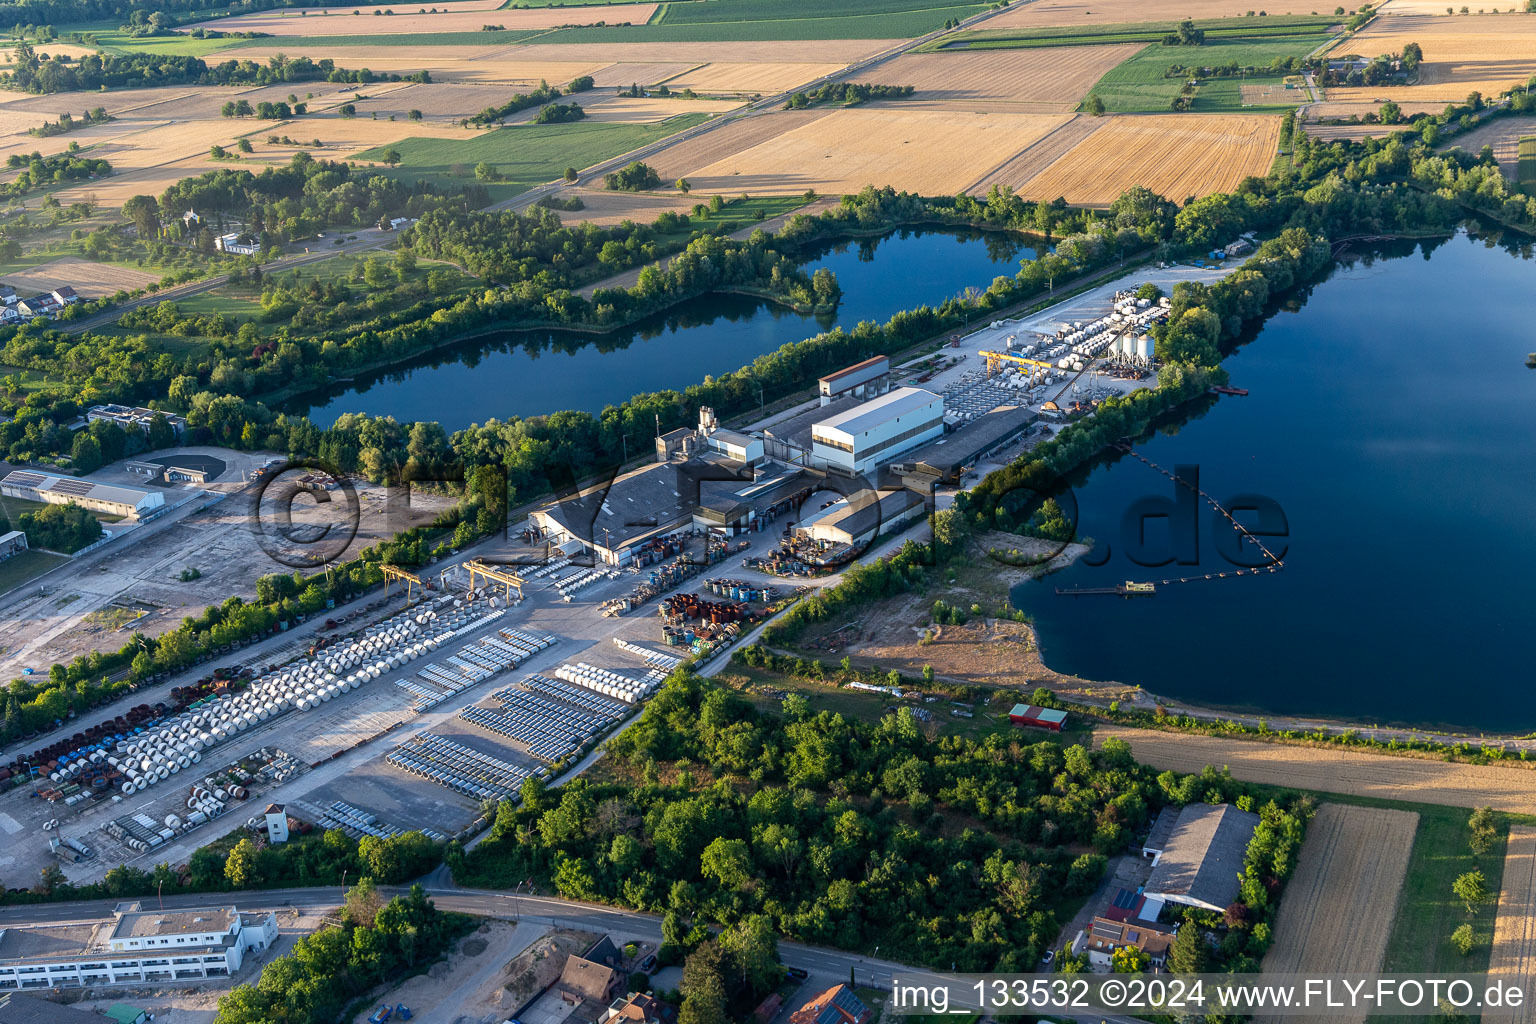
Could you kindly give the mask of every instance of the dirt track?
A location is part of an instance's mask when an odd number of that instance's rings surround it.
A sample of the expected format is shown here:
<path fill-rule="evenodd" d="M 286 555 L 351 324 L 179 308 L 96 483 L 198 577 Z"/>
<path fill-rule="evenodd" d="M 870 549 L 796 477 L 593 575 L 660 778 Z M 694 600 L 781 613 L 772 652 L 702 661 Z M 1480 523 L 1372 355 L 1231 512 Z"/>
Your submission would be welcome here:
<path fill-rule="evenodd" d="M 1322 806 L 1310 824 L 1295 873 L 1284 894 L 1276 924 L 1275 942 L 1263 961 L 1264 973 L 1297 974 L 1336 972 L 1366 974 L 1380 971 L 1418 822 L 1416 813 L 1384 809 L 1349 807 L 1329 803 Z"/>
<path fill-rule="evenodd" d="M 1228 766 L 1233 776 L 1242 780 L 1319 791 L 1470 808 L 1484 805 L 1516 814 L 1536 811 L 1536 771 L 1515 767 L 1481 766 L 1355 751 L 1102 725 L 1095 730 L 1094 743 L 1101 744 L 1109 736 L 1129 741 L 1138 760 L 1160 768 L 1196 773 L 1207 765 Z"/>
<path fill-rule="evenodd" d="M 1508 979 L 1517 978 L 1523 980 L 1536 976 L 1536 829 L 1516 826 L 1510 829 L 1490 963 L 1490 975 Z M 1511 1011 L 1483 1014 L 1483 1020 L 1489 1023 L 1528 1024 L 1533 1018 L 1532 1008 L 1528 1005 Z"/>

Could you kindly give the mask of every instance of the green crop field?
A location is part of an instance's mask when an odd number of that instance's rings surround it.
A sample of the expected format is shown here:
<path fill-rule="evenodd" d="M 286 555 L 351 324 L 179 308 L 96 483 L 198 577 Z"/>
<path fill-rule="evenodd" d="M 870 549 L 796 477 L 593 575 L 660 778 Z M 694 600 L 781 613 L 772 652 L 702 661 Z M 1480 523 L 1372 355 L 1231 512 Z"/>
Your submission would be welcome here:
<path fill-rule="evenodd" d="M 513 125 L 465 140 L 410 138 L 358 154 L 358 160 L 379 160 L 387 149 L 394 149 L 403 157 L 399 168 L 379 171 L 409 181 L 425 179 L 450 188 L 473 180 L 473 168 L 482 161 L 489 164 L 507 179 L 490 187 L 494 198 L 503 199 L 521 193 L 531 186 L 558 178 L 568 166 L 584 168 L 703 122 L 709 116 L 702 113 L 681 114 L 654 124 L 587 122 L 551 125 Z"/>
<path fill-rule="evenodd" d="M 1518 146 L 1517 182 L 1522 185 L 1536 184 L 1536 136 L 1528 136 L 1520 139 Z"/>
<path fill-rule="evenodd" d="M 559 30 L 541 37 L 540 42 L 560 43 L 733 41 L 886 38 L 911 38 L 941 28 L 948 19 L 964 19 L 986 9 L 986 5 L 962 0 L 847 0 L 831 6 L 815 0 L 691 0 L 671 3 L 650 24 L 630 26 L 599 26 Z"/>
<path fill-rule="evenodd" d="M 1325 33 L 1258 39 L 1220 39 L 1198 47 L 1165 46 L 1160 43 L 1151 44 L 1104 75 L 1089 94 L 1101 97 L 1107 111 L 1117 113 L 1166 112 L 1182 87 L 1184 77 L 1167 78 L 1167 69 L 1178 64 L 1200 67 L 1216 67 L 1230 64 L 1264 67 L 1277 58 L 1305 55 L 1329 38 Z M 1290 108 L 1306 101 L 1305 90 L 1285 90 L 1282 74 L 1278 72 L 1245 78 L 1208 78 L 1200 84 L 1192 110 L 1199 112 L 1226 112 Z M 1273 87 L 1271 102 L 1245 106 L 1241 94 L 1243 84 Z"/>
<path fill-rule="evenodd" d="M 100 32 L 94 36 L 95 44 L 104 52 L 112 54 L 147 53 L 165 56 L 190 56 L 203 57 L 255 40 L 224 38 L 200 39 L 184 34 L 156 37 L 132 37 L 120 32 Z"/>
<path fill-rule="evenodd" d="M 1178 21 L 1107 24 L 1087 27 L 1053 26 L 1016 30 L 969 30 L 948 35 L 923 46 L 921 50 L 1001 49 L 1117 43 L 1158 42 L 1177 29 Z M 1219 40 L 1262 39 L 1324 33 L 1324 38 L 1337 21 L 1336 17 L 1292 16 L 1241 17 L 1197 20 L 1194 24 L 1205 32 L 1208 43 Z"/>
<path fill-rule="evenodd" d="M 249 39 L 225 40 L 233 43 L 232 50 L 253 47 L 269 49 L 276 45 L 292 46 L 296 54 L 302 54 L 304 46 L 344 47 L 349 46 L 363 46 L 492 45 L 516 43 L 542 34 L 536 31 L 474 31 L 409 34 L 409 33 L 272 37 Z M 227 55 L 234 58 L 240 56 L 236 51 Z M 493 16 L 495 12 L 487 12 L 487 17 Z"/>

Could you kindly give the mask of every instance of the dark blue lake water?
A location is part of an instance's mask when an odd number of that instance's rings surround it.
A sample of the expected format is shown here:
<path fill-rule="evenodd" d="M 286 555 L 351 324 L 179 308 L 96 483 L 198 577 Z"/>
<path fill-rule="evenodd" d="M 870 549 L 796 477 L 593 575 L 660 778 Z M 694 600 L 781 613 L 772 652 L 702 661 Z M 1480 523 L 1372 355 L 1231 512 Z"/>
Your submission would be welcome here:
<path fill-rule="evenodd" d="M 1145 567 L 1128 560 L 1122 518 L 1137 498 L 1174 495 L 1168 478 L 1127 456 L 1094 468 L 1076 486 L 1080 535 L 1096 539 L 1095 561 L 1016 588 L 1013 600 L 1037 619 L 1048 665 L 1092 679 L 1137 683 L 1160 695 L 1216 706 L 1347 717 L 1366 723 L 1448 725 L 1513 733 L 1536 728 L 1530 649 L 1536 599 L 1536 372 L 1523 364 L 1536 343 L 1530 310 L 1536 275 L 1530 252 L 1462 236 L 1339 267 L 1293 309 L 1275 315 L 1225 363 L 1235 386 L 1251 388 L 1249 397 L 1222 397 L 1213 407 L 1136 445 L 1139 452 L 1171 471 L 1179 464 L 1198 466 L 1201 486 L 1218 502 L 1248 491 L 1273 498 L 1289 522 L 1283 573 L 1163 586 L 1154 598 L 1058 597 L 1056 587 L 1098 587 L 1229 569 L 1213 545 L 1212 509 L 1202 505 L 1198 519 L 1200 566 Z M 1151 520 L 1143 562 L 1168 555 L 1168 520 Z"/>
<path fill-rule="evenodd" d="M 813 254 L 804 265 L 809 273 L 824 266 L 834 272 L 844 293 L 835 315 L 814 319 L 744 296 L 710 295 L 617 332 L 601 335 L 553 331 L 517 331 L 468 341 L 329 392 L 304 396 L 284 407 L 290 413 L 305 413 L 324 428 L 346 411 L 392 416 L 399 420 L 437 420 L 451 431 L 479 422 L 572 409 L 596 412 L 640 392 L 677 388 L 740 368 L 758 356 L 836 326 L 851 327 L 863 320 L 883 321 L 899 311 L 926 303 L 937 304 L 971 286 L 986 288 L 998 274 L 1010 274 L 1035 251 L 1016 235 L 938 230 L 903 230 L 878 238 L 841 244 Z"/>

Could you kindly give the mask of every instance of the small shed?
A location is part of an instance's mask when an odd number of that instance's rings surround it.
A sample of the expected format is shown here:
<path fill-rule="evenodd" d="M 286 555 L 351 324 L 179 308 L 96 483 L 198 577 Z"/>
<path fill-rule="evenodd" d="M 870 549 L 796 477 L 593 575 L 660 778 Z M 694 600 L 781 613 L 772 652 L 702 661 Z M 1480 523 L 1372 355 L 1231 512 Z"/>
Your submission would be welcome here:
<path fill-rule="evenodd" d="M 148 1019 L 148 1014 L 146 1010 L 126 1004 L 119 1003 L 111 1006 L 102 1012 L 117 1024 L 144 1024 Z"/>
<path fill-rule="evenodd" d="M 1058 732 L 1062 731 L 1068 714 L 1064 711 L 1045 708 L 1033 705 L 1016 704 L 1009 713 L 1010 724 L 1018 727 L 1031 726 Z"/>

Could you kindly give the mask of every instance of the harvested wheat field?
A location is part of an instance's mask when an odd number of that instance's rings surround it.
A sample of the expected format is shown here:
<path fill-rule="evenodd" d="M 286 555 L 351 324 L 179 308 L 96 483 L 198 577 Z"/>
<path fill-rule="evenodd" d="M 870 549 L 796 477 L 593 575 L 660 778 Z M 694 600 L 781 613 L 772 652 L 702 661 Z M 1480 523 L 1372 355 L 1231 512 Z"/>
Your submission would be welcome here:
<path fill-rule="evenodd" d="M 1536 829 L 1526 826 L 1511 826 L 1509 833 L 1489 967 L 1490 976 L 1522 982 L 1536 976 Z M 1482 1019 L 1489 1024 L 1529 1024 L 1536 1016 L 1528 1004 L 1518 1008 L 1484 1012 Z"/>
<path fill-rule="evenodd" d="M 34 49 L 40 60 L 47 60 L 53 57 L 66 57 L 75 62 L 84 57 L 97 55 L 101 52 L 94 46 L 55 42 L 35 44 Z M 12 51 L 6 51 L 0 58 L 0 67 L 12 67 L 14 55 Z"/>
<path fill-rule="evenodd" d="M 986 114 L 868 107 L 838 110 L 716 162 L 689 169 L 683 174 L 701 191 L 791 194 L 811 189 L 831 194 L 856 193 L 867 185 L 886 186 L 927 195 L 953 194 L 970 186 L 973 182 L 1068 120 L 1072 115 L 1024 114 Z M 777 113 L 752 120 L 775 118 Z"/>
<path fill-rule="evenodd" d="M 987 20 L 983 26 L 986 30 L 1162 21 L 1177 21 L 1184 18 L 1207 19 L 1244 16 L 1256 6 L 1244 0 L 1038 0 L 1032 3 L 1016 5 L 1011 9 Z M 1307 15 L 1321 9 L 1314 4 L 1283 0 L 1279 4 L 1267 3 L 1261 6 L 1270 15 L 1294 14 Z"/>
<path fill-rule="evenodd" d="M 1394 800 L 1462 807 L 1490 806 L 1511 813 L 1530 813 L 1536 805 L 1536 771 L 1527 768 L 1473 765 L 1339 749 L 1103 725 L 1094 728 L 1095 745 L 1115 736 L 1130 743 L 1138 761 L 1160 768 L 1197 773 L 1207 765 L 1228 766 L 1234 778 L 1272 785 Z"/>
<path fill-rule="evenodd" d="M 691 100 L 674 97 L 632 97 L 619 95 L 616 90 L 593 91 L 575 95 L 572 100 L 581 106 L 590 121 L 632 123 L 653 123 L 681 114 L 697 113 L 720 114 L 742 107 L 742 101 L 733 99 L 697 99 Z M 529 119 L 538 112 L 529 110 Z"/>
<path fill-rule="evenodd" d="M 1373 973 L 1380 970 L 1420 816 L 1413 812 L 1323 803 L 1309 825 L 1293 879 L 1288 883 L 1275 924 L 1274 943 L 1262 961 L 1263 972 L 1276 974 Z"/>
<path fill-rule="evenodd" d="M 1437 15 L 1443 17 L 1447 16 L 1447 3 L 1442 0 L 1388 0 L 1377 8 L 1379 13 L 1394 15 Z M 1504 0 L 1503 4 L 1496 4 L 1489 6 L 1480 4 L 1476 10 L 1486 10 L 1495 14 L 1520 8 L 1524 5 L 1513 3 L 1510 0 Z M 1460 4 L 1450 5 L 1459 10 Z"/>
<path fill-rule="evenodd" d="M 594 85 L 598 87 L 625 87 L 636 85 L 646 88 L 667 82 L 671 79 L 705 65 L 695 62 L 625 62 L 610 65 L 593 73 Z"/>
<path fill-rule="evenodd" d="M 555 211 L 564 223 L 588 222 L 601 226 L 610 226 L 629 219 L 637 223 L 651 223 L 664 212 L 687 213 L 702 200 L 698 197 L 652 193 L 633 193 L 595 189 L 564 189 L 560 194 L 561 199 L 576 196 L 582 199 L 585 208 L 577 211 Z"/>
<path fill-rule="evenodd" d="M 904 54 L 880 65 L 874 72 L 849 74 L 847 80 L 888 85 L 912 85 L 916 91 L 912 97 L 897 101 L 905 108 L 940 107 L 974 111 L 1071 112 L 1104 74 L 1136 53 L 1141 47 L 1137 44 L 1108 44 L 991 51 L 960 51 Z"/>
<path fill-rule="evenodd" d="M 1438 17 L 1423 15 L 1378 18 L 1354 37 L 1338 44 L 1329 54 L 1355 53 L 1365 56 L 1400 52 L 1408 42 L 1418 42 L 1424 53 L 1417 84 L 1369 87 L 1332 87 L 1327 90 L 1328 101 L 1354 101 L 1380 99 L 1450 102 L 1463 102 L 1471 91 L 1479 91 L 1489 98 L 1524 82 L 1536 71 L 1536 14 L 1501 14 L 1496 16 Z"/>
<path fill-rule="evenodd" d="M 1200 115 L 1106 116 L 1096 131 L 1018 190 L 1025 198 L 1050 200 L 1063 196 L 1072 204 L 1107 206 L 1126 189 L 1139 184 L 1180 203 L 1187 197 L 1232 190 L 1246 177 L 1267 175 L 1279 144 L 1280 118 L 1254 115 Z"/>
<path fill-rule="evenodd" d="M 132 268 L 91 261 L 75 257 L 63 257 L 44 264 L 5 275 L 4 283 L 16 288 L 18 292 L 51 290 L 66 284 L 72 285 L 81 296 L 90 299 L 113 294 L 120 290 L 134 290 L 160 280 L 159 275 Z"/>
<path fill-rule="evenodd" d="M 577 43 L 512 43 L 500 48 L 499 59 L 530 61 L 587 61 L 608 65 L 616 62 L 705 64 L 710 62 L 737 63 L 801 63 L 846 65 L 860 58 L 888 49 L 902 41 L 897 39 L 863 39 L 847 40 L 827 39 L 823 40 L 765 41 Z"/>
<path fill-rule="evenodd" d="M 723 62 L 706 64 L 665 81 L 671 91 L 689 89 L 705 94 L 727 93 L 740 94 L 773 94 L 786 91 L 837 72 L 844 66 L 842 62 L 830 63 L 813 63 Z"/>
<path fill-rule="evenodd" d="M 1470 154 L 1478 154 L 1485 145 L 1491 147 L 1502 172 L 1513 180 L 1517 175 L 1519 140 L 1523 137 L 1536 135 L 1536 116 L 1511 116 L 1493 120 L 1457 137 L 1440 149 L 1459 148 Z"/>
<path fill-rule="evenodd" d="M 740 118 L 695 137 L 679 141 L 665 148 L 646 161 L 657 170 L 663 180 L 671 181 L 691 171 L 755 147 L 797 128 L 802 127 L 829 116 L 825 109 L 775 111 L 770 114 Z"/>
<path fill-rule="evenodd" d="M 315 8 L 239 15 L 204 23 L 200 26 L 227 32 L 260 32 L 271 36 L 290 37 L 337 35 L 379 35 L 474 32 L 491 23 L 510 31 L 545 30 L 567 25 L 587 25 L 602 21 L 643 24 L 655 14 L 656 3 L 624 4 L 621 17 L 610 7 L 600 5 L 519 9 L 481 8 L 465 10 L 461 5 L 438 9 L 436 13 L 420 13 L 422 6 L 416 3 L 364 8 L 345 7 Z"/>
<path fill-rule="evenodd" d="M 1091 135 L 1101 125 L 1097 119 L 1084 115 L 1075 115 L 1068 121 L 988 173 L 965 190 L 976 195 L 983 195 L 994 185 L 1004 185 L 1017 190 L 1020 185 L 1031 180 Z"/>

